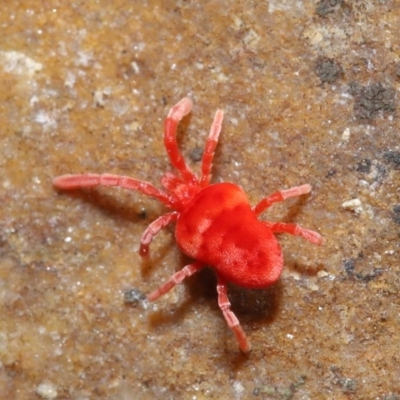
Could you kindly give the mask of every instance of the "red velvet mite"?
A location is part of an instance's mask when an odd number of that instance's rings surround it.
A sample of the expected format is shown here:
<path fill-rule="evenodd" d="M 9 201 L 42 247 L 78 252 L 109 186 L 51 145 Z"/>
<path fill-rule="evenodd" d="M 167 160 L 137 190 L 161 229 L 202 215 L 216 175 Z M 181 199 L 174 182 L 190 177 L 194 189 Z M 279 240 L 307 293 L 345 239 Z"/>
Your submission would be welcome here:
<path fill-rule="evenodd" d="M 131 177 L 106 174 L 61 175 L 53 180 L 54 187 L 65 190 L 101 186 L 116 186 L 126 189 L 138 191 L 146 195 L 156 198 L 172 210 L 153 221 L 144 232 L 140 244 L 140 256 L 147 256 L 149 252 L 149 245 L 156 234 L 170 223 L 175 222 L 175 238 L 181 250 L 195 261 L 172 275 L 170 279 L 149 295 L 147 300 L 154 301 L 185 279 L 206 266 L 213 268 L 217 276 L 218 304 L 228 325 L 235 335 L 242 353 L 250 352 L 250 344 L 236 316 L 231 310 L 227 292 L 227 281 L 246 288 L 264 288 L 276 282 L 281 274 L 284 263 L 281 248 L 274 234 L 283 232 L 302 237 L 315 244 L 322 244 L 323 240 L 319 234 L 295 224 L 276 222 L 258 221 L 258 216 L 271 205 L 291 197 L 299 196 L 311 192 L 311 186 L 307 184 L 276 192 L 264 198 L 252 208 L 244 191 L 240 186 L 227 182 L 210 184 L 212 163 L 223 119 L 223 111 L 217 110 L 202 158 L 200 179 L 195 175 L 186 163 L 177 145 L 176 136 L 177 124 L 192 110 L 192 101 L 188 98 L 182 98 L 169 112 L 164 124 L 164 142 L 171 164 L 177 169 L 177 174 L 165 173 L 160 181 L 165 190 L 160 190 L 148 182 L 137 180 Z"/>

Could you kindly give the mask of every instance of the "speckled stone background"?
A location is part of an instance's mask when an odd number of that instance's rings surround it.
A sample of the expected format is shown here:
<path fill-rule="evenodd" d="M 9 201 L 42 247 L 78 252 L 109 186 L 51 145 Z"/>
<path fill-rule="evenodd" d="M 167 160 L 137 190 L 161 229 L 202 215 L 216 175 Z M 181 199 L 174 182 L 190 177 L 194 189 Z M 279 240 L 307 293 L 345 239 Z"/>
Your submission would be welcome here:
<path fill-rule="evenodd" d="M 400 400 L 400 197 L 400 121 L 398 115 L 400 80 L 400 1 L 350 1 L 163 0 L 1 1 L 0 21 L 0 202 L 0 397 L 6 399 L 360 399 Z M 321 248 L 298 238 L 280 235 L 286 263 L 279 283 L 259 291 L 230 287 L 231 303 L 254 347 L 249 356 L 241 355 L 217 305 L 214 274 L 206 269 L 151 305 L 140 299 L 188 262 L 174 243 L 173 227 L 160 233 L 152 243 L 150 260 L 143 262 L 137 252 L 141 234 L 148 224 L 166 210 L 160 203 L 139 194 L 111 188 L 63 193 L 53 190 L 52 177 L 65 173 L 108 172 L 128 175 L 157 184 L 162 174 L 170 168 L 162 142 L 162 122 L 169 108 L 186 94 L 194 100 L 193 113 L 182 122 L 178 137 L 183 153 L 195 171 L 216 108 L 223 108 L 226 116 L 213 170 L 213 181 L 231 181 L 243 186 L 252 204 L 275 190 L 305 183 L 313 184 L 313 194 L 274 206 L 262 218 L 295 222 L 322 233 L 327 243 Z M 126 304 L 126 293 L 138 298 Z"/>

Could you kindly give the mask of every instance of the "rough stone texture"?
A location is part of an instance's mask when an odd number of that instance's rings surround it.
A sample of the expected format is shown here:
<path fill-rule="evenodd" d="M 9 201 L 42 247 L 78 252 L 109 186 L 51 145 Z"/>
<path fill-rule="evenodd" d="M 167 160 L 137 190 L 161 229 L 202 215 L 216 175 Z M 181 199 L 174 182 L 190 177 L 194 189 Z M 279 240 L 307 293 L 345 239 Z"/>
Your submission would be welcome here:
<path fill-rule="evenodd" d="M 149 1 L 1 1 L 0 88 L 0 200 L 0 388 L 1 398 L 14 399 L 400 399 L 400 352 L 399 171 L 398 164 L 400 123 L 398 117 L 400 37 L 400 7 L 398 1 L 257 1 L 253 0 Z M 213 170 L 215 181 L 228 180 L 243 185 L 253 204 L 272 191 L 308 182 L 313 185 L 312 196 L 274 206 L 264 217 L 298 223 L 321 232 L 327 243 L 321 248 L 294 237 L 280 236 L 287 263 L 280 282 L 260 292 L 231 287 L 230 299 L 254 347 L 249 357 L 242 356 L 217 307 L 214 276 L 206 270 L 149 306 L 141 298 L 187 262 L 175 246 L 172 228 L 161 232 L 152 244 L 150 261 L 143 263 L 137 253 L 140 236 L 147 225 L 165 210 L 159 203 L 138 194 L 103 188 L 87 192 L 59 193 L 52 189 L 51 178 L 62 173 L 107 172 L 126 174 L 155 183 L 169 167 L 162 141 L 162 121 L 171 105 L 187 94 L 194 99 L 194 111 L 181 125 L 179 140 L 185 156 L 195 170 L 215 109 L 224 108 L 226 116 Z M 316 61 L 325 59 L 340 67 L 341 74 L 322 83 L 316 72 Z M 387 108 L 361 99 L 375 88 L 391 91 L 389 98 L 380 91 Z M 368 103 L 366 119 L 357 115 L 359 101 Z M 357 199 L 357 213 L 341 204 Z"/>

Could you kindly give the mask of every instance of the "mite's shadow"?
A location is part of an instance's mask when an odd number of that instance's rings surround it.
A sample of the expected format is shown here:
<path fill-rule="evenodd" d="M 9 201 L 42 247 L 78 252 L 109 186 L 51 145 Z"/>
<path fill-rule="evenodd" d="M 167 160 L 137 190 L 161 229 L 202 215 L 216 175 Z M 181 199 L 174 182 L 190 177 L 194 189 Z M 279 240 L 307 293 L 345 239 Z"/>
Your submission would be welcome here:
<path fill-rule="evenodd" d="M 258 290 L 252 289 L 248 289 L 231 284 L 228 285 L 228 297 L 231 303 L 231 309 L 243 324 L 256 324 L 257 322 L 268 323 L 273 322 L 278 310 L 280 301 L 281 287 L 279 282 L 267 288 Z M 204 268 L 195 275 L 193 280 L 188 283 L 191 298 L 195 301 L 206 301 L 215 310 L 219 311 L 217 290 L 216 292 L 217 282 L 215 274 L 210 268 Z"/>
<path fill-rule="evenodd" d="M 278 313 L 281 297 L 282 287 L 279 281 L 266 289 L 256 290 L 247 289 L 230 284 L 228 288 L 228 296 L 231 303 L 231 308 L 240 321 L 246 332 L 248 330 L 245 325 L 255 327 L 259 324 L 263 325 L 272 323 Z M 199 303 L 206 303 L 215 314 L 220 314 L 220 318 L 224 319 L 218 305 L 218 297 L 216 289 L 217 281 L 215 274 L 210 268 L 204 268 L 191 277 L 185 280 L 184 284 L 189 291 L 189 294 L 183 302 L 173 306 L 167 306 L 158 310 L 150 320 L 150 324 L 155 327 L 165 324 L 178 324 L 183 319 L 188 312 Z M 189 264 L 191 259 L 186 259 L 185 265 Z M 229 328 L 226 325 L 227 333 Z"/>
<path fill-rule="evenodd" d="M 299 213 L 300 213 L 303 206 L 307 201 L 311 194 L 307 193 L 300 196 L 296 198 L 296 199 L 291 205 L 287 207 L 286 215 L 285 216 L 281 222 L 290 223 L 295 223 L 296 218 Z"/>
<path fill-rule="evenodd" d="M 138 204 L 138 197 L 127 191 L 112 194 L 112 188 L 110 188 L 110 193 L 105 193 L 104 189 L 84 189 L 70 190 L 67 192 L 60 190 L 58 192 L 60 196 L 63 195 L 83 200 L 85 203 L 93 205 L 105 215 L 124 223 L 134 223 L 139 221 L 156 219 L 158 215 L 149 215 L 145 208 Z"/>

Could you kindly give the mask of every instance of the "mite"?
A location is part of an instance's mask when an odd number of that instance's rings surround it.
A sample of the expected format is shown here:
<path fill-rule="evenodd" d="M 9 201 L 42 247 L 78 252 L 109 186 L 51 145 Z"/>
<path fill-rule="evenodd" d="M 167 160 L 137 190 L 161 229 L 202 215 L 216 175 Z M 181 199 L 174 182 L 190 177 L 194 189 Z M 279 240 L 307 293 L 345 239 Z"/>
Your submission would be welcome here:
<path fill-rule="evenodd" d="M 212 163 L 223 120 L 223 111 L 217 109 L 202 157 L 200 178 L 194 174 L 185 161 L 178 147 L 176 138 L 177 124 L 192 110 L 192 101 L 188 98 L 182 98 L 169 112 L 164 124 L 164 144 L 171 163 L 176 170 L 175 174 L 166 172 L 161 179 L 162 191 L 146 181 L 141 181 L 130 177 L 108 174 L 95 174 L 63 175 L 55 178 L 52 183 L 56 188 L 64 190 L 102 186 L 114 186 L 130 190 L 135 190 L 159 200 L 171 210 L 151 223 L 144 232 L 141 239 L 139 252 L 142 257 L 148 256 L 150 243 L 158 232 L 171 223 L 175 223 L 175 237 L 180 250 L 195 261 L 174 274 L 162 285 L 147 296 L 149 301 L 154 301 L 187 278 L 206 266 L 210 267 L 216 272 L 217 282 L 218 304 L 229 327 L 233 331 L 241 351 L 247 354 L 250 350 L 250 344 L 237 318 L 231 309 L 231 305 L 227 294 L 227 283 L 231 282 L 244 288 L 265 288 L 277 281 L 281 274 L 284 263 L 281 248 L 275 236 L 276 233 L 287 233 L 301 237 L 315 244 L 322 244 L 323 240 L 319 234 L 295 224 L 263 221 L 258 220 L 259 215 L 273 204 L 289 198 L 309 193 L 312 187 L 307 184 L 275 192 L 268 196 L 252 207 L 243 189 L 238 185 L 227 182 L 210 184 Z"/>

